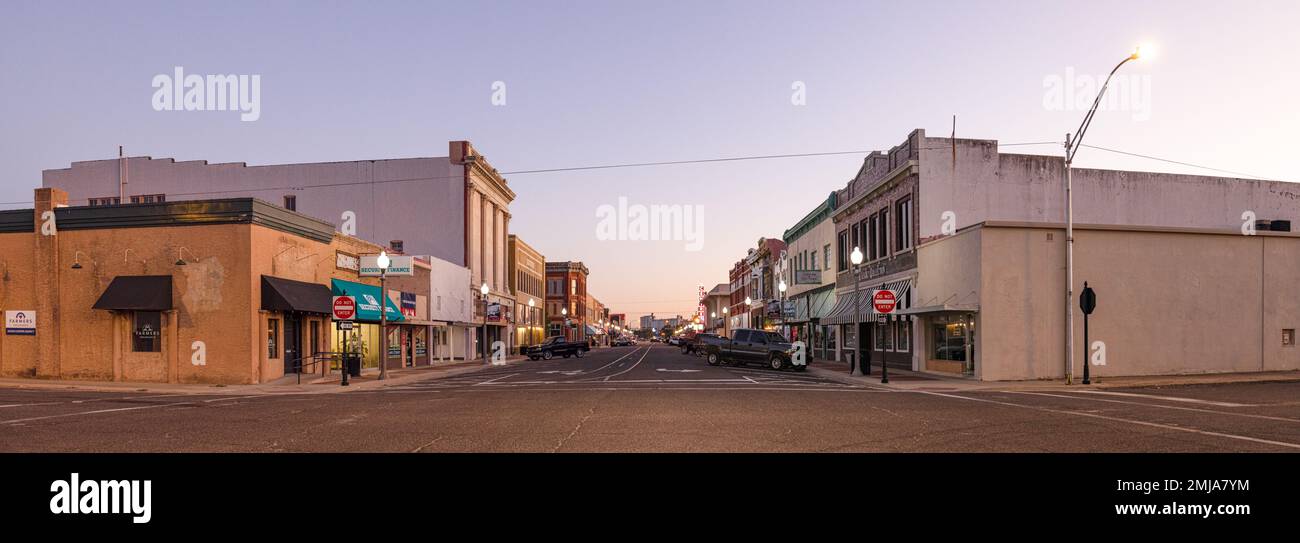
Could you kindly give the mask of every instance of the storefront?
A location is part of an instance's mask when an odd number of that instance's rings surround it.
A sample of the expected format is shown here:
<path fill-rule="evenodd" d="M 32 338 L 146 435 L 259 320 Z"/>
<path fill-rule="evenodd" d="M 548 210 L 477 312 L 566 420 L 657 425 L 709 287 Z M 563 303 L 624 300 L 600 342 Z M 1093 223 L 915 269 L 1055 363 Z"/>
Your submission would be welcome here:
<path fill-rule="evenodd" d="M 331 326 L 331 345 L 334 352 L 348 352 L 360 354 L 363 368 L 378 368 L 380 355 L 380 298 L 384 299 L 384 309 L 388 323 L 400 323 L 405 320 L 399 308 L 391 299 L 381 296 L 380 287 L 339 279 L 331 279 L 332 296 L 354 296 L 356 300 L 356 314 L 353 329 L 349 331 L 339 330 L 337 326 Z M 397 367 L 396 362 L 400 361 L 403 351 L 403 345 L 400 333 L 400 325 L 392 324 L 389 328 L 389 351 L 387 355 L 390 367 Z"/>

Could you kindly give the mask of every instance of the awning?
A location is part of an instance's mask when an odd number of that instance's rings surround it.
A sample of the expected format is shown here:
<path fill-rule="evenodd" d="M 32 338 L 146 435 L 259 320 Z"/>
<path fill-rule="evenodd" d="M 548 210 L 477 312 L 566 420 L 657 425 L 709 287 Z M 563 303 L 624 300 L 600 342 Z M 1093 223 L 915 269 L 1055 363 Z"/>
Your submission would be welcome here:
<path fill-rule="evenodd" d="M 93 306 L 93 309 L 132 311 L 165 311 L 173 309 L 172 296 L 172 275 L 160 275 L 158 276 L 116 276 Z"/>
<path fill-rule="evenodd" d="M 588 324 L 589 325 L 585 325 L 586 335 L 603 335 L 604 333 L 593 326 Z"/>
<path fill-rule="evenodd" d="M 941 304 L 941 305 L 918 307 L 900 310 L 895 313 L 903 315 L 937 314 L 940 313 L 976 313 L 980 310 L 977 304 Z"/>
<path fill-rule="evenodd" d="M 273 311 L 314 313 L 315 314 L 332 314 L 332 291 L 326 285 L 298 281 L 271 276 L 262 275 L 261 288 L 261 309 Z"/>
<path fill-rule="evenodd" d="M 382 296 L 379 287 L 338 279 L 332 279 L 332 296 L 354 296 L 356 300 L 356 315 L 355 320 L 369 322 L 380 322 L 380 299 L 384 297 L 384 306 L 388 322 L 396 322 L 406 320 L 399 310 L 390 299 Z"/>
<path fill-rule="evenodd" d="M 836 305 L 827 316 L 818 322 L 823 325 L 850 324 L 856 322 L 871 322 L 875 317 L 874 310 L 870 299 L 872 290 L 866 289 L 861 289 L 857 294 L 857 307 L 855 312 L 854 296 L 852 291 L 838 297 Z"/>

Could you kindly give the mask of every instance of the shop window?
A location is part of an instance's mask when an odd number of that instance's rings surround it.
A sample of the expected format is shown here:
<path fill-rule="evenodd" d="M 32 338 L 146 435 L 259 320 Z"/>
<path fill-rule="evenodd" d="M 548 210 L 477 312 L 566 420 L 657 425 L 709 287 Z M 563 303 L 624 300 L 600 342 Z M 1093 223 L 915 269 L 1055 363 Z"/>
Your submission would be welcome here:
<path fill-rule="evenodd" d="M 161 334 L 161 312 L 151 311 L 136 311 L 133 316 L 133 341 L 132 348 L 133 352 L 160 352 L 161 344 L 160 338 Z"/>
<path fill-rule="evenodd" d="M 933 351 L 932 357 L 937 360 L 960 361 L 964 362 L 966 355 L 966 334 L 965 325 L 959 321 L 954 322 L 934 322 L 931 327 L 931 347 Z"/>
<path fill-rule="evenodd" d="M 910 351 L 911 341 L 911 322 L 905 319 L 896 323 L 897 329 L 897 337 L 895 345 L 895 349 L 900 352 L 906 352 Z"/>
<path fill-rule="evenodd" d="M 269 319 L 267 330 L 267 348 L 268 358 L 273 359 L 277 359 L 280 357 L 279 352 L 279 335 L 280 323 L 279 319 Z"/>
<path fill-rule="evenodd" d="M 310 344 L 308 347 L 313 356 L 319 352 L 320 342 L 320 331 L 321 321 L 314 320 L 311 321 L 310 336 Z"/>

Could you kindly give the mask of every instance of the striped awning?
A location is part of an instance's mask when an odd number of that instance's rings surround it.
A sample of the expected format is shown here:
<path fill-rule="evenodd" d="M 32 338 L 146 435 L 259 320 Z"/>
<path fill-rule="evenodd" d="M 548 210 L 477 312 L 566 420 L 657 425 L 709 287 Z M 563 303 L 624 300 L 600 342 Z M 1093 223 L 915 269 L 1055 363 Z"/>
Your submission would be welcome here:
<path fill-rule="evenodd" d="M 835 306 L 828 315 L 820 320 L 820 324 L 851 324 L 855 322 L 872 322 L 877 318 L 873 307 L 872 298 L 876 290 L 886 289 L 894 291 L 896 299 L 905 300 L 909 293 L 913 280 L 910 276 L 909 278 L 895 280 L 859 289 L 857 297 L 858 303 L 857 311 L 855 314 L 854 297 L 852 291 L 838 298 Z"/>

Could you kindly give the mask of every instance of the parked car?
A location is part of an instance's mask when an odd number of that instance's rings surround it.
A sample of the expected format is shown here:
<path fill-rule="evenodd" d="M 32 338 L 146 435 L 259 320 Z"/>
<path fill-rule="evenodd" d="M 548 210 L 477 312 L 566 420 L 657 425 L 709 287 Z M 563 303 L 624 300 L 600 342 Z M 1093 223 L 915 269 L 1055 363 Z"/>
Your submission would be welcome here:
<path fill-rule="evenodd" d="M 791 367 L 800 371 L 806 370 L 806 364 L 795 365 L 792 361 L 794 347 L 787 339 L 777 333 L 754 329 L 736 329 L 731 338 L 716 336 L 703 338 L 698 348 L 705 353 L 708 364 L 715 366 L 726 363 L 742 365 L 752 363 L 761 363 L 773 369 L 781 370 Z"/>
<path fill-rule="evenodd" d="M 622 346 L 634 346 L 635 342 L 631 339 L 626 337 L 620 337 L 614 341 L 613 345 L 617 347 Z"/>
<path fill-rule="evenodd" d="M 536 360 L 540 359 L 549 360 L 558 355 L 567 358 L 571 356 L 580 357 L 585 353 L 590 350 L 590 346 L 585 342 L 569 342 L 560 336 L 553 336 L 542 343 L 528 348 L 526 354 L 532 360 Z"/>
<path fill-rule="evenodd" d="M 668 344 L 674 346 L 680 346 L 682 343 L 682 338 L 679 336 L 673 336 L 668 339 Z"/>
<path fill-rule="evenodd" d="M 681 346 L 683 354 L 694 354 L 699 355 L 703 353 L 702 345 L 705 345 L 707 339 L 723 339 L 716 334 L 708 333 L 697 333 L 689 340 L 683 342 Z"/>

